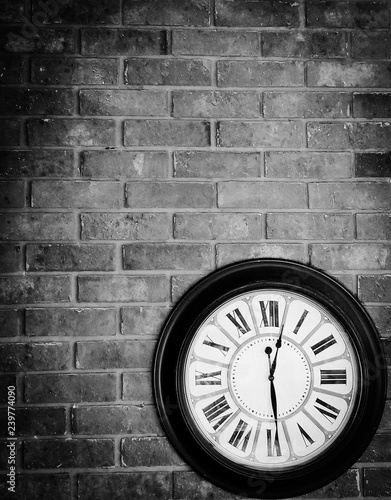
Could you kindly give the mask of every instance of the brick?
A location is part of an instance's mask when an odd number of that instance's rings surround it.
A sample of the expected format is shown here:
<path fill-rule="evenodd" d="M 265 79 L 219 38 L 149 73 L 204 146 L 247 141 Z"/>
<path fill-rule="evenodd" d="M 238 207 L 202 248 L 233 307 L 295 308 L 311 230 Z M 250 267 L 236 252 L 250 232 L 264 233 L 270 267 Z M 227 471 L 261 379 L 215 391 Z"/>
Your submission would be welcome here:
<path fill-rule="evenodd" d="M 193 240 L 258 240 L 263 237 L 263 223 L 261 214 L 225 213 L 176 213 L 174 217 L 174 238 L 178 239 Z"/>
<path fill-rule="evenodd" d="M 302 244 L 291 244 L 253 243 L 232 243 L 228 244 L 218 244 L 216 249 L 217 255 L 217 265 L 220 267 L 224 266 L 230 263 L 248 259 L 263 258 L 279 258 L 303 262 L 305 260 L 304 255 L 306 254 Z"/>
<path fill-rule="evenodd" d="M 8 29 L 4 29 L 3 33 L 0 36 L 0 51 L 16 54 L 28 53 L 41 54 L 74 54 L 76 46 L 75 41 L 75 31 L 72 29 L 51 29 L 34 26 L 35 32 L 33 36 L 30 36 L 30 32 L 26 31 L 26 23 L 21 29 L 13 27 Z"/>
<path fill-rule="evenodd" d="M 307 123 L 308 147 L 312 148 L 331 149 L 388 149 L 391 142 L 391 123 L 387 122 L 354 122 L 316 123 Z"/>
<path fill-rule="evenodd" d="M 245 147 L 249 148 L 272 147 L 301 148 L 303 141 L 303 133 L 301 124 L 297 122 L 281 121 L 222 121 L 218 123 L 218 146 L 225 147 Z"/>
<path fill-rule="evenodd" d="M 21 335 L 22 331 L 23 317 L 23 311 L 16 309 L 0 309 L 0 337 L 13 337 Z M 0 400 L 1 403 L 1 397 Z"/>
<path fill-rule="evenodd" d="M 31 336 L 108 336 L 116 334 L 117 328 L 116 310 L 112 308 L 60 308 L 52 307 L 50 308 L 30 308 L 26 309 L 26 335 Z"/>
<path fill-rule="evenodd" d="M 387 152 L 381 153 L 356 153 L 355 177 L 391 177 L 391 153 Z"/>
<path fill-rule="evenodd" d="M 358 283 L 359 297 L 362 301 L 367 302 L 391 302 L 391 275 L 363 275 L 358 277 Z"/>
<path fill-rule="evenodd" d="M 156 306 L 137 306 L 135 307 L 124 307 L 121 311 L 121 334 L 126 335 L 142 336 L 147 335 L 158 335 L 171 309 L 163 305 L 162 307 Z"/>
<path fill-rule="evenodd" d="M 32 187 L 32 206 L 35 208 L 55 207 L 60 208 L 119 208 L 123 206 L 123 196 L 122 187 L 119 182 L 111 181 L 34 181 Z"/>
<path fill-rule="evenodd" d="M 149 368 L 152 364 L 153 353 L 155 348 L 155 341 L 125 340 L 127 341 L 110 341 L 88 342 L 77 342 L 76 355 L 76 368 L 81 369 L 99 369 L 122 368 Z"/>
<path fill-rule="evenodd" d="M 3 55 L 0 59 L 0 83 L 7 84 L 14 84 L 23 83 L 24 78 L 24 74 L 26 63 L 24 59 L 15 56 L 9 57 L 5 57 Z"/>
<path fill-rule="evenodd" d="M 54 302 L 68 302 L 70 299 L 70 278 L 67 276 L 22 276 L 4 277 L 0 278 L 0 304 L 28 304 Z"/>
<path fill-rule="evenodd" d="M 209 60 L 193 59 L 183 59 L 177 58 L 173 59 L 167 58 L 130 58 L 125 60 L 125 71 L 124 76 L 125 84 L 130 85 L 171 85 L 180 86 L 185 85 L 206 86 L 212 84 L 211 77 L 211 63 Z"/>
<path fill-rule="evenodd" d="M 45 498 L 45 494 L 49 498 L 55 498 L 58 500 L 69 500 L 71 493 L 71 482 L 69 474 L 25 474 L 19 473 L 17 477 L 18 500 L 37 500 Z M 6 488 L 6 482 L 0 484 L 0 492 L 3 500 L 11 500 L 16 497 L 14 493 Z"/>
<path fill-rule="evenodd" d="M 44 439 L 33 441 L 26 440 L 24 443 L 24 466 L 26 469 L 57 468 L 114 467 L 114 441 L 110 439 L 67 439 L 53 439 L 55 440 Z"/>
<path fill-rule="evenodd" d="M 16 119 L 0 119 L 0 146 L 4 146 L 8 147 L 13 146 L 18 146 L 20 143 L 20 130 L 21 124 L 20 120 Z"/>
<path fill-rule="evenodd" d="M 233 2 L 229 0 L 217 0 L 215 9 L 216 23 L 217 26 L 248 27 L 299 27 L 299 6 L 295 3 L 283 1 L 277 3 L 271 0 L 259 2 L 248 2 L 245 0 L 241 0 Z"/>
<path fill-rule="evenodd" d="M 381 337 L 387 336 L 391 335 L 391 306 L 367 306 L 366 309 L 375 324 L 375 325 L 378 330 Z"/>
<path fill-rule="evenodd" d="M 89 500 L 92 492 L 94 500 L 106 500 L 108 496 L 113 500 L 121 500 L 127 496 L 135 500 L 143 500 L 147 498 L 150 500 L 170 500 L 172 491 L 172 472 L 162 472 L 149 471 L 145 472 L 133 472 L 110 474 L 101 474 L 97 475 L 89 474 L 82 474 L 78 475 L 78 488 L 79 500 Z"/>
<path fill-rule="evenodd" d="M 189 146 L 201 147 L 210 145 L 210 126 L 209 122 L 203 121 L 177 120 L 124 120 L 124 142 L 125 146 Z"/>
<path fill-rule="evenodd" d="M 218 86 L 223 87 L 279 87 L 284 86 L 291 87 L 295 87 L 304 85 L 304 66 L 302 62 L 296 61 L 270 61 L 248 60 L 226 60 L 217 62 L 217 72 Z"/>
<path fill-rule="evenodd" d="M 78 281 L 78 298 L 80 302 L 163 302 L 167 300 L 168 292 L 168 284 L 166 276 L 115 275 L 109 276 L 79 276 Z"/>
<path fill-rule="evenodd" d="M 127 207 L 132 208 L 167 208 L 171 207 L 176 208 L 212 208 L 215 204 L 215 189 L 213 183 L 201 182 L 148 182 L 143 183 L 139 182 L 129 182 L 127 185 Z"/>
<path fill-rule="evenodd" d="M 148 90 L 81 90 L 79 94 L 80 96 L 80 111 L 81 115 L 109 115 L 132 116 L 168 116 L 168 104 L 167 93 L 163 92 Z"/>
<path fill-rule="evenodd" d="M 370 59 L 391 59 L 391 33 L 388 31 L 358 31 L 356 32 L 352 32 L 352 57 L 361 59 L 363 58 Z"/>
<path fill-rule="evenodd" d="M 283 209 L 306 208 L 307 204 L 306 195 L 306 188 L 305 184 L 296 182 L 281 182 L 247 181 L 228 181 L 219 183 L 218 188 L 218 204 L 219 208 L 245 208 L 268 209 Z"/>
<path fill-rule="evenodd" d="M 210 22 L 210 4 L 209 0 L 169 0 L 165 2 L 164 9 L 153 0 L 124 0 L 124 24 L 170 25 L 203 26 L 209 26 Z"/>
<path fill-rule="evenodd" d="M 49 436 L 64 435 L 66 431 L 66 412 L 65 408 L 26 408 L 16 407 L 16 423 L 17 421 L 16 432 L 16 436 Z M 2 436 L 7 437 L 7 427 L 6 423 L 7 419 L 7 410 L 0 410 L 0 420 L 2 424 L 0 427 Z"/>
<path fill-rule="evenodd" d="M 167 152 L 159 151 L 127 151 L 83 151 L 80 158 L 81 166 L 81 175 L 87 177 L 106 177 L 117 178 L 121 177 L 138 179 L 147 178 L 164 178 L 169 176 L 169 160 Z"/>
<path fill-rule="evenodd" d="M 7 208 L 18 208 L 24 206 L 25 192 L 25 185 L 23 181 L 0 181 L 0 207 Z"/>
<path fill-rule="evenodd" d="M 113 120 L 91 119 L 46 119 L 30 119 L 27 124 L 28 141 L 30 146 L 111 146 L 115 145 L 115 123 Z"/>
<path fill-rule="evenodd" d="M 16 377 L 15 375 L 7 374 L 0 374 L 0 403 L 3 404 L 7 404 L 8 402 L 8 387 L 12 386 L 16 387 L 17 382 L 16 381 Z M 17 396 L 18 398 L 18 393 Z"/>
<path fill-rule="evenodd" d="M 114 245 L 109 245 L 95 244 L 91 245 L 87 244 L 40 244 L 38 245 L 27 245 L 26 252 L 26 269 L 29 271 L 76 271 L 111 271 L 115 270 L 115 254 L 116 250 Z"/>
<path fill-rule="evenodd" d="M 298 152 L 292 151 L 270 151 L 265 153 L 265 173 L 266 177 L 311 178 L 321 179 L 338 178 L 351 178 L 354 160 L 354 155 L 346 152 L 320 152 L 302 151 Z"/>
<path fill-rule="evenodd" d="M 49 23 L 64 24 L 118 24 L 120 21 L 120 0 L 113 0 L 108 3 L 104 0 L 84 0 L 82 3 L 63 0 L 56 2 L 52 12 L 46 16 L 38 17 L 43 24 Z M 34 14 L 42 11 L 42 2 L 39 0 L 33 0 L 32 5 Z"/>
<path fill-rule="evenodd" d="M 386 402 L 383 414 L 382 419 L 379 426 L 379 430 L 388 429 L 386 430 L 391 429 L 391 401 L 386 401 Z"/>
<path fill-rule="evenodd" d="M 70 364 L 71 358 L 70 347 L 69 343 L 52 343 L 14 343 L 2 344 L 0 347 L 0 358 L 2 366 L 2 370 L 7 372 L 32 371 L 41 371 L 64 370 L 68 369 Z"/>
<path fill-rule="evenodd" d="M 0 151 L 0 176 L 5 177 L 73 177 L 75 174 L 75 169 L 73 165 L 73 152 L 68 150 L 4 150 Z"/>
<path fill-rule="evenodd" d="M 386 240 L 391 239 L 391 214 L 356 214 L 357 226 L 357 239 L 361 239 L 374 240 L 382 239 Z"/>
<path fill-rule="evenodd" d="M 391 205 L 391 187 L 389 183 L 385 182 L 351 182 L 347 183 L 339 182 L 331 182 L 329 183 L 311 183 L 309 186 L 309 204 L 310 208 L 321 209 L 343 209 L 348 210 L 385 209 L 389 209 Z"/>
<path fill-rule="evenodd" d="M 88 84 L 101 85 L 114 85 L 118 84 L 119 72 L 118 60 L 111 58 L 57 58 L 48 57 L 42 58 L 37 57 L 32 59 L 31 64 L 31 79 L 32 83 L 47 85 L 84 85 Z"/>
<path fill-rule="evenodd" d="M 12 273 L 24 270 L 23 254 L 19 245 L 0 245 L 0 272 L 5 273 Z"/>
<path fill-rule="evenodd" d="M 377 463 L 385 462 L 389 462 L 391 457 L 391 434 L 385 434 L 384 433 L 375 435 L 371 442 L 369 446 L 364 453 L 359 462 L 379 462 Z"/>
<path fill-rule="evenodd" d="M 190 498 L 194 499 L 201 498 L 212 498 L 215 500 L 239 500 L 240 497 L 221 489 L 203 478 L 199 475 L 191 471 L 174 471 L 174 483 L 176 498 L 179 500 L 186 500 Z M 257 479 L 253 482 L 257 485 Z M 264 484 L 264 481 L 260 480 L 260 483 Z"/>
<path fill-rule="evenodd" d="M 75 232 L 75 222 L 73 214 L 57 212 L 55 213 L 24 213 L 20 212 L 16 213 L 8 212 L 0 215 L 0 238 L 3 240 L 69 240 L 74 238 Z"/>
<path fill-rule="evenodd" d="M 213 178 L 220 177 L 224 178 L 245 177 L 261 177 L 261 163 L 262 161 L 260 153 L 247 153 L 243 152 L 239 153 L 228 152 L 180 151 L 174 152 L 174 176 L 184 178 Z"/>
<path fill-rule="evenodd" d="M 389 11 L 387 2 L 343 1 L 344 2 L 334 1 L 313 1 L 307 3 L 307 26 L 312 27 L 364 28 L 387 28 L 389 25 Z"/>
<path fill-rule="evenodd" d="M 0 14 L 0 21 L 5 22 L 21 22 L 21 19 L 24 13 L 24 5 L 25 5 L 23 0 L 4 0 L 2 3 L 2 10 Z"/>
<path fill-rule="evenodd" d="M 342 32 L 324 31 L 320 32 L 299 30 L 301 31 L 269 32 L 262 32 L 262 53 L 263 57 L 278 57 L 317 58 L 325 58 L 346 57 L 347 53 L 347 43 L 346 34 Z"/>
<path fill-rule="evenodd" d="M 82 239 L 87 240 L 101 239 L 108 240 L 164 240 L 169 239 L 172 232 L 171 225 L 172 227 L 171 219 L 168 214 L 160 213 L 98 213 L 94 212 L 81 214 L 81 224 L 82 230 L 81 235 Z"/>
<path fill-rule="evenodd" d="M 387 244 L 363 244 L 355 243 L 353 244 L 312 244 L 310 247 L 311 264 L 319 268 L 331 270 L 352 270 L 356 269 L 375 270 L 379 270 L 390 269 L 391 265 L 391 246 Z"/>
<path fill-rule="evenodd" d="M 264 93 L 263 112 L 265 118 L 276 117 L 309 118 L 341 118 L 350 116 L 351 106 L 351 96 L 349 93 L 319 92 L 268 92 Z"/>
<path fill-rule="evenodd" d="M 176 466 L 185 465 L 183 461 L 178 455 L 166 437 L 151 437 L 135 437 L 125 438 L 121 440 L 122 464 L 127 467 L 148 467 L 171 466 Z"/>
<path fill-rule="evenodd" d="M 0 113 L 5 114 L 38 114 L 71 115 L 73 112 L 73 92 L 68 89 L 48 89 L 14 88 L 2 89 L 0 100 Z"/>
<path fill-rule="evenodd" d="M 325 240 L 337 240 L 354 239 L 354 225 L 352 215 L 348 214 L 306 213 L 268 213 L 266 219 L 267 239 L 281 239 L 304 240 L 318 239 Z"/>
<path fill-rule="evenodd" d="M 373 88 L 382 87 L 390 87 L 391 83 L 391 68 L 388 62 L 375 62 L 325 61 L 309 61 L 307 65 L 308 81 L 307 85 L 310 87 L 363 87 Z"/>
<path fill-rule="evenodd" d="M 255 118 L 260 116 L 260 94 L 256 92 L 218 91 L 173 91 L 173 115 L 176 117 L 204 117 L 208 118 L 231 117 L 242 117 Z"/>
<path fill-rule="evenodd" d="M 379 467 L 373 468 L 364 468 L 363 475 L 364 473 L 364 492 L 365 496 L 372 497 L 387 497 L 391 495 L 391 482 L 390 469 L 386 467 L 383 468 Z"/>
<path fill-rule="evenodd" d="M 131 56 L 154 55 L 163 55 L 167 53 L 167 45 L 166 32 L 162 30 L 137 30 L 124 28 L 108 29 L 109 28 L 93 29 L 81 29 L 81 54 L 86 55 L 98 56 L 107 55 Z"/>
<path fill-rule="evenodd" d="M 171 298 L 172 302 L 177 302 L 189 289 L 193 285 L 205 276 L 198 274 L 196 275 L 176 275 L 172 276 L 171 283 Z"/>
<path fill-rule="evenodd" d="M 170 270 L 185 270 L 202 269 L 206 270 L 212 268 L 212 250 L 211 246 L 207 244 L 165 243 L 134 243 L 127 245 L 123 245 L 123 268 L 126 270 L 161 270 L 165 269 Z"/>
<path fill-rule="evenodd" d="M 25 399 L 26 403 L 40 404 L 45 403 L 71 403 L 94 402 L 103 402 L 114 401 L 116 398 L 116 374 L 107 372 L 105 373 L 83 374 L 72 374 L 68 373 L 58 374 L 26 374 L 25 385 Z"/>
<path fill-rule="evenodd" d="M 122 400 L 129 400 L 147 402 L 153 402 L 152 379 L 151 373 L 143 372 L 127 372 L 123 374 L 123 385 Z"/>
<path fill-rule="evenodd" d="M 355 93 L 353 96 L 353 116 L 356 118 L 388 118 L 391 114 L 391 93 L 376 93 L 372 94 L 364 93 Z"/>

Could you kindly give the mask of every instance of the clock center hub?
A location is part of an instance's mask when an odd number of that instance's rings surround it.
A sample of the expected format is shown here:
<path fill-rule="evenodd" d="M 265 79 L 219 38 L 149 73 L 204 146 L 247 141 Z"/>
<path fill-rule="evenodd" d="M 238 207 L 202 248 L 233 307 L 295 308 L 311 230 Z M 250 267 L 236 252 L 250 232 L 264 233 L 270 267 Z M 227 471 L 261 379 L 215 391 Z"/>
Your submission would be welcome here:
<path fill-rule="evenodd" d="M 260 336 L 251 339 L 240 347 L 234 357 L 229 377 L 229 381 L 231 393 L 241 408 L 250 416 L 262 419 L 274 419 L 271 397 L 271 384 L 274 385 L 277 402 L 277 418 L 282 419 L 297 411 L 305 401 L 309 393 L 311 385 L 311 372 L 309 363 L 306 356 L 298 346 L 283 338 L 281 347 L 278 351 L 275 372 L 270 374 L 270 364 L 275 360 L 277 336 Z"/>

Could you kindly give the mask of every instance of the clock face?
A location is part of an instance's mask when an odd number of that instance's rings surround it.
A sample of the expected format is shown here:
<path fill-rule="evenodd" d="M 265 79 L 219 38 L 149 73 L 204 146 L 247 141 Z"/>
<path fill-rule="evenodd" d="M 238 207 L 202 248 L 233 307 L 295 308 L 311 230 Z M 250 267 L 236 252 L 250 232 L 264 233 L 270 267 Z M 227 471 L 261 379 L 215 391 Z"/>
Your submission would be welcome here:
<path fill-rule="evenodd" d="M 361 369 L 355 350 L 341 324 L 320 305 L 300 294 L 274 289 L 266 289 L 238 295 L 226 301 L 209 314 L 197 330 L 187 351 L 183 376 L 187 409 L 199 432 L 219 452 L 233 462 L 252 468 L 283 470 L 312 460 L 334 443 L 348 422 L 356 406 Z"/>
<path fill-rule="evenodd" d="M 371 441 L 380 422 L 386 399 L 387 366 L 377 331 L 365 310 L 356 298 L 330 277 L 305 265 L 277 259 L 261 259 L 236 263 L 214 272 L 195 285 L 174 308 L 164 327 L 156 349 L 153 376 L 156 405 L 164 428 L 171 443 L 193 470 L 220 487 L 238 494 L 255 498 L 287 498 L 305 494 L 332 482 L 357 462 Z"/>

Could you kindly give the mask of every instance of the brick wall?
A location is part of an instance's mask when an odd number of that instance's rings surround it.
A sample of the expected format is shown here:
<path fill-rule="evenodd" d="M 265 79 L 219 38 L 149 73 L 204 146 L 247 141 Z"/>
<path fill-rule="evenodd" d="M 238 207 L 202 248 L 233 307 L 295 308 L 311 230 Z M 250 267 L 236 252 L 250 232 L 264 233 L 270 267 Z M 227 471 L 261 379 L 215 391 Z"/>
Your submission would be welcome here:
<path fill-rule="evenodd" d="M 172 305 L 192 283 L 219 266 L 252 257 L 281 257 L 312 264 L 336 276 L 364 302 L 378 327 L 391 369 L 391 181 L 391 38 L 389 1 L 109 0 L 2 0 L 0 12 L 1 149 L 0 344 L 1 495 L 3 499 L 84 500 L 235 498 L 195 476 L 171 449 L 158 422 L 151 393 L 151 360 L 162 323 Z M 309 496 L 316 498 L 391 497 L 391 390 L 379 432 L 361 460 L 334 484 Z M 16 494 L 7 491 L 7 389 L 15 385 L 17 402 Z"/>

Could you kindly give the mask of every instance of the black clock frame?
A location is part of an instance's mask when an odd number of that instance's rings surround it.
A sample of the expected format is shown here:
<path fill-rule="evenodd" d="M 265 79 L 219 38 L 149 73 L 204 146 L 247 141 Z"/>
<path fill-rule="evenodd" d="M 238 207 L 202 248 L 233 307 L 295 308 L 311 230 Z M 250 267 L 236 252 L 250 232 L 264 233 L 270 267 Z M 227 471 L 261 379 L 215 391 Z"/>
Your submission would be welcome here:
<path fill-rule="evenodd" d="M 355 297 L 333 278 L 318 270 L 299 263 L 280 259 L 254 259 L 233 264 L 215 271 L 200 281 L 187 292 L 175 307 L 165 324 L 155 352 L 153 380 L 155 399 L 159 415 L 168 437 L 176 450 L 189 465 L 202 476 L 219 487 L 235 493 L 253 498 L 283 498 L 301 495 L 322 487 L 336 479 L 359 459 L 371 441 L 380 422 L 386 400 L 387 372 L 385 358 L 377 331 L 365 309 Z M 319 303 L 339 321 L 347 332 L 354 347 L 361 366 L 361 378 L 360 395 L 350 421 L 336 442 L 314 460 L 308 463 L 284 470 L 255 470 L 232 462 L 218 453 L 202 436 L 192 421 L 184 400 L 183 379 L 184 359 L 190 343 L 198 327 L 208 315 L 220 305 L 234 296 L 250 291 L 267 288 L 278 288 L 285 291 L 295 291 Z"/>

